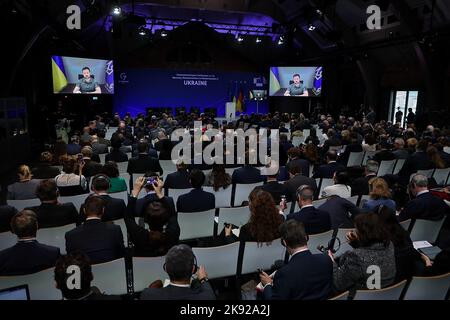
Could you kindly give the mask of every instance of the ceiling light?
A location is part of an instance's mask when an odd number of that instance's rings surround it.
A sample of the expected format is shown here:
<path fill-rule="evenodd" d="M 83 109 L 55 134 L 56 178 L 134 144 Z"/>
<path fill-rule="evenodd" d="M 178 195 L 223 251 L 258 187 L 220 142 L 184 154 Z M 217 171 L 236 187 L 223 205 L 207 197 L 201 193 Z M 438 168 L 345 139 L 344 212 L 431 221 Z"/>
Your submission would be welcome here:
<path fill-rule="evenodd" d="M 121 14 L 121 7 L 117 6 L 114 6 L 112 12 L 115 16 L 116 14 L 116 16 Z"/>
<path fill-rule="evenodd" d="M 310 24 L 308 28 L 309 31 L 314 31 L 316 28 L 314 25 Z"/>

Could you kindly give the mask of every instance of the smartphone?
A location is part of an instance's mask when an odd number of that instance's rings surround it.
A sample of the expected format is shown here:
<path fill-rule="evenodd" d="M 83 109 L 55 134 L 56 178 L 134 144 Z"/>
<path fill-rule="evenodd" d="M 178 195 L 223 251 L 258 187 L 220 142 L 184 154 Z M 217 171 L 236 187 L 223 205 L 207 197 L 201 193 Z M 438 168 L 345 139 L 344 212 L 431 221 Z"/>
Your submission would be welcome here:
<path fill-rule="evenodd" d="M 257 273 L 261 274 L 263 271 L 261 268 L 258 268 L 257 271 Z"/>
<path fill-rule="evenodd" d="M 80 164 L 84 164 L 83 154 L 82 156 L 82 154 L 78 154 L 77 158 L 77 162 Z"/>

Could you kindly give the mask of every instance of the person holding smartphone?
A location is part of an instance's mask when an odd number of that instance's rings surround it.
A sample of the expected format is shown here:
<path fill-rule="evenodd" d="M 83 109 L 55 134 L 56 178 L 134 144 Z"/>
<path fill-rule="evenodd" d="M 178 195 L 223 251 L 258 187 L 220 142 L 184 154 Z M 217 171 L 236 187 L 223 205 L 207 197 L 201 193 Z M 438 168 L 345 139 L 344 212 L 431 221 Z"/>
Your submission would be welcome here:
<path fill-rule="evenodd" d="M 72 157 L 67 156 L 62 158 L 63 168 L 63 172 L 59 175 L 54 178 L 61 196 L 71 196 L 86 193 L 88 192 L 88 186 L 87 181 L 85 177 L 82 173 L 85 164 L 83 158 L 82 154 L 79 154 L 76 160 Z"/>

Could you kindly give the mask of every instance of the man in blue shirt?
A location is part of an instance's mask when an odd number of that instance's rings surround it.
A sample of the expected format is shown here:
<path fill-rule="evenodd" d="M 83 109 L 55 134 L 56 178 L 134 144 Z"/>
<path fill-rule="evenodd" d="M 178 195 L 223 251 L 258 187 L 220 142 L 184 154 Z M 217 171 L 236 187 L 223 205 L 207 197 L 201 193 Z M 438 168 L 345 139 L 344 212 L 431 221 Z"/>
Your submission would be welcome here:
<path fill-rule="evenodd" d="M 301 81 L 300 76 L 299 74 L 294 74 L 293 77 L 293 82 L 289 87 L 284 94 L 286 96 L 308 96 L 308 92 L 306 88 L 300 81 Z"/>
<path fill-rule="evenodd" d="M 83 77 L 74 88 L 73 93 L 90 93 L 99 94 L 101 93 L 101 89 L 97 82 L 91 77 L 89 67 L 84 67 L 82 70 Z"/>

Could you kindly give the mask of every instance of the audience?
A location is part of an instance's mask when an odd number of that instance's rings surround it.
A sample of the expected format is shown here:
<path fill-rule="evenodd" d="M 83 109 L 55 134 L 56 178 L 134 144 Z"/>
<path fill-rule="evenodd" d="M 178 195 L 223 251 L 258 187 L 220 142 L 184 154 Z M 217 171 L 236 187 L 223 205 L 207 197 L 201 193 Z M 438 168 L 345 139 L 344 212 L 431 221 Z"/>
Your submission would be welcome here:
<path fill-rule="evenodd" d="M 362 209 L 368 211 L 373 211 L 377 206 L 381 205 L 385 206 L 395 211 L 396 209 L 396 204 L 394 200 L 392 200 L 392 195 L 390 191 L 387 183 L 384 179 L 380 177 L 376 177 L 369 180 L 369 187 L 370 191 L 369 193 L 370 199 L 363 203 Z"/>
<path fill-rule="evenodd" d="M 120 226 L 101 221 L 105 210 L 105 202 L 101 197 L 94 195 L 90 195 L 86 200 L 83 207 L 84 214 L 86 215 L 86 221 L 82 224 L 74 229 L 66 233 L 65 237 L 66 241 L 66 252 L 70 254 L 75 251 L 80 251 L 86 254 L 90 259 L 93 264 L 103 263 L 120 258 L 124 256 L 124 244 L 123 235 Z"/>
<path fill-rule="evenodd" d="M 349 176 L 347 171 L 336 171 L 334 174 L 333 179 L 335 184 L 331 186 L 325 187 L 322 192 L 321 197 L 324 198 L 331 196 L 338 196 L 345 199 L 346 198 L 350 198 L 351 196 L 351 187 L 349 186 L 350 182 Z"/>
<path fill-rule="evenodd" d="M 188 172 L 186 164 L 182 161 L 181 161 L 176 164 L 176 172 L 171 173 L 167 175 L 164 184 L 166 189 L 185 189 L 192 188 L 192 187 L 189 181 L 189 172 Z"/>
<path fill-rule="evenodd" d="M 84 166 L 83 167 L 82 172 L 85 177 L 90 177 L 95 176 L 95 175 L 100 173 L 102 169 L 102 165 L 98 162 L 94 161 L 91 159 L 93 155 L 93 150 L 90 146 L 86 146 L 82 148 L 81 153 L 83 157 Z"/>
<path fill-rule="evenodd" d="M 333 265 L 331 260 L 324 254 L 312 254 L 307 245 L 308 238 L 302 223 L 295 220 L 288 220 L 280 226 L 280 233 L 282 243 L 290 257 L 288 264 L 276 271 L 273 279 L 263 271 L 260 274 L 261 283 L 264 287 L 263 295 L 266 300 L 326 300 L 329 296 L 331 292 L 333 276 Z"/>
<path fill-rule="evenodd" d="M 117 138 L 111 139 L 111 151 L 105 157 L 105 162 L 113 161 L 117 163 L 123 162 L 127 162 L 128 160 L 128 155 L 124 152 L 121 150 L 122 142 L 123 138 L 119 137 L 115 137 Z"/>
<path fill-rule="evenodd" d="M 301 172 L 304 176 L 309 177 L 310 166 L 310 162 L 307 160 L 300 158 L 302 154 L 302 150 L 299 148 L 295 148 L 295 147 L 288 150 L 288 154 L 289 160 L 286 165 L 286 169 L 289 171 L 291 166 L 295 164 L 299 166 L 301 168 Z"/>
<path fill-rule="evenodd" d="M 280 202 L 282 197 L 285 197 L 288 202 L 290 202 L 292 198 L 287 186 L 284 184 L 279 183 L 277 180 L 279 174 L 277 171 L 275 174 L 269 175 L 267 177 L 267 181 L 263 186 L 259 187 L 258 188 L 269 193 L 272 197 L 274 199 L 275 203 L 279 203 Z"/>
<path fill-rule="evenodd" d="M 24 210 L 14 215 L 11 221 L 11 229 L 18 239 L 16 244 L 10 248 L 0 251 L 0 276 L 6 276 L 30 274 L 44 270 L 55 266 L 56 261 L 60 255 L 59 248 L 39 243 L 36 239 L 38 224 L 35 213 L 29 210 Z"/>
<path fill-rule="evenodd" d="M 360 209 L 353 203 L 348 200 L 336 195 L 332 195 L 326 198 L 326 202 L 319 206 L 318 209 L 329 213 L 331 222 L 331 229 L 342 228 L 354 228 L 353 219 L 360 213 Z"/>
<path fill-rule="evenodd" d="M 36 190 L 36 196 L 41 200 L 41 205 L 28 208 L 26 209 L 33 211 L 36 215 L 39 226 L 39 228 L 48 228 L 62 226 L 70 224 L 74 224 L 79 222 L 79 217 L 76 207 L 71 203 L 58 203 L 59 192 L 55 182 L 53 179 L 48 179 L 40 182 Z"/>
<path fill-rule="evenodd" d="M 18 170 L 17 174 L 19 178 L 19 181 L 13 184 L 8 186 L 8 193 L 7 198 L 10 200 L 23 200 L 36 198 L 35 192 L 38 184 L 39 184 L 39 180 L 33 178 L 30 168 L 26 165 L 21 165 Z"/>
<path fill-rule="evenodd" d="M 326 152 L 326 158 L 327 164 L 322 165 L 318 167 L 316 171 L 314 173 L 313 178 L 329 178 L 329 179 L 333 178 L 335 172 L 338 171 L 345 170 L 345 167 L 341 164 L 337 162 L 337 155 L 336 151 L 331 151 Z"/>
<path fill-rule="evenodd" d="M 189 181 L 193 188 L 189 193 L 182 195 L 178 197 L 176 206 L 178 212 L 200 212 L 209 210 L 215 208 L 215 198 L 214 194 L 209 192 L 203 191 L 202 187 L 205 181 L 205 176 L 203 172 L 199 170 L 195 169 L 190 172 Z"/>
<path fill-rule="evenodd" d="M 148 154 L 149 144 L 145 141 L 139 142 L 137 147 L 139 153 L 138 157 L 133 158 L 129 160 L 128 164 L 127 171 L 130 175 L 134 173 L 145 173 L 149 171 L 157 172 L 161 175 L 163 174 L 163 170 L 161 167 L 158 159 L 150 157 Z"/>
<path fill-rule="evenodd" d="M 46 151 L 41 153 L 40 157 L 40 161 L 32 170 L 32 174 L 33 178 L 38 179 L 52 179 L 54 178 L 61 173 L 59 168 L 55 166 L 52 165 L 53 161 L 53 155 L 48 151 Z"/>
<path fill-rule="evenodd" d="M 66 156 L 63 160 L 63 172 L 59 175 L 55 177 L 55 181 L 61 196 L 71 196 L 86 193 L 88 190 L 88 186 L 87 181 L 85 177 L 82 172 L 84 166 L 84 162 L 77 163 L 75 159 Z M 75 173 L 77 170 L 78 174 Z"/>
<path fill-rule="evenodd" d="M 168 275 L 170 280 L 169 285 L 163 288 L 160 281 L 160 288 L 153 287 L 143 290 L 140 296 L 140 300 L 215 300 L 216 298 L 213 289 L 209 283 L 206 271 L 203 266 L 197 267 L 196 262 L 196 258 L 191 248 L 183 244 L 172 247 L 166 255 L 165 260 L 164 269 Z M 197 280 L 190 282 L 193 274 L 197 274 Z"/>
<path fill-rule="evenodd" d="M 351 185 L 352 195 L 368 195 L 369 193 L 369 181 L 377 176 L 379 165 L 376 161 L 370 160 L 368 160 L 365 167 L 364 171 L 366 176 L 355 179 Z"/>
<path fill-rule="evenodd" d="M 301 167 L 297 164 L 293 164 L 290 166 L 289 173 L 289 180 L 285 182 L 284 183 L 287 189 L 290 198 L 292 199 L 296 199 L 296 192 L 299 187 L 303 185 L 307 185 L 311 187 L 314 191 L 314 193 L 317 189 L 317 187 L 316 180 L 303 175 L 301 169 Z"/>

